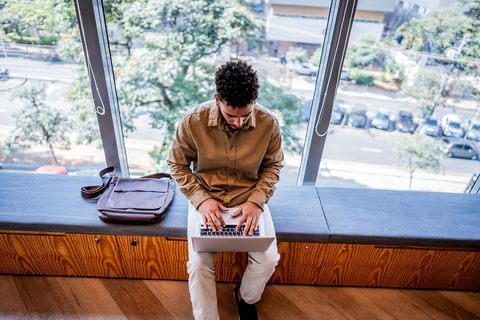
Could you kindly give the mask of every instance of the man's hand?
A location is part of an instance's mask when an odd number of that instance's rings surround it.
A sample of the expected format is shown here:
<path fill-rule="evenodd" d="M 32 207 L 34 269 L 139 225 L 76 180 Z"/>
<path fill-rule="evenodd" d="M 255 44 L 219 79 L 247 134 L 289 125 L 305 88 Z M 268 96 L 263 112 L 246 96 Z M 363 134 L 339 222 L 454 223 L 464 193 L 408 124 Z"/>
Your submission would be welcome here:
<path fill-rule="evenodd" d="M 252 235 L 254 231 L 258 228 L 259 217 L 262 210 L 257 204 L 253 202 L 247 201 L 242 205 L 234 212 L 232 213 L 232 217 L 236 217 L 242 213 L 241 219 L 236 227 L 236 231 L 238 232 L 242 224 L 245 223 L 244 235 Z"/>
<path fill-rule="evenodd" d="M 206 227 L 207 222 L 209 224 L 213 231 L 221 231 L 223 226 L 225 225 L 225 222 L 220 211 L 227 211 L 228 209 L 214 199 L 208 199 L 203 201 L 198 208 L 198 210 L 202 215 L 203 223 Z"/>

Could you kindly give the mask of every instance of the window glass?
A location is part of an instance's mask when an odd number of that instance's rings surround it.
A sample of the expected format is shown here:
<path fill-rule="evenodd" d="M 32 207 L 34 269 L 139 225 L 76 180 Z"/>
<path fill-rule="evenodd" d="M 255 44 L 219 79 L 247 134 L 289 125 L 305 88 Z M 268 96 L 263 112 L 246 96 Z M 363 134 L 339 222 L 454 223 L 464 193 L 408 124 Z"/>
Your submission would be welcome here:
<path fill-rule="evenodd" d="M 278 12 L 301 14 L 306 7 L 285 6 L 273 1 L 213 1 L 199 0 L 167 1 L 138 0 L 134 1 L 105 1 L 104 6 L 119 103 L 121 112 L 130 172 L 134 177 L 153 171 L 168 171 L 165 159 L 173 138 L 176 124 L 188 109 L 202 102 L 214 99 L 215 89 L 215 72 L 222 63 L 232 59 L 240 59 L 252 64 L 259 74 L 261 87 L 258 101 L 277 115 L 282 126 L 283 144 L 286 155 L 285 167 L 282 171 L 281 183 L 295 184 L 297 176 L 317 70 L 320 57 L 321 38 L 315 36 L 313 41 L 307 41 L 311 35 L 321 34 L 325 31 L 326 19 L 306 19 L 311 23 L 302 27 L 303 16 L 278 16 Z M 319 7 L 315 14 L 319 17 L 327 18 L 328 7 Z"/>
<path fill-rule="evenodd" d="M 80 175 L 94 175 L 105 165 L 105 158 L 99 138 L 99 132 L 85 66 L 82 47 L 73 2 L 48 0 L 36 1 L 10 1 L 0 1 L 0 170 Z"/>
<path fill-rule="evenodd" d="M 406 3 L 391 1 L 387 2 L 359 1 L 337 93 L 334 109 L 322 159 L 317 185 L 328 186 L 448 192 L 463 192 L 471 177 L 480 170 L 479 155 L 480 132 L 476 129 L 480 123 L 480 42 L 478 36 L 480 29 L 480 7 L 477 1 L 457 1 L 423 2 L 426 7 L 410 6 Z M 471 151 L 454 147 L 461 144 L 471 146 Z"/>

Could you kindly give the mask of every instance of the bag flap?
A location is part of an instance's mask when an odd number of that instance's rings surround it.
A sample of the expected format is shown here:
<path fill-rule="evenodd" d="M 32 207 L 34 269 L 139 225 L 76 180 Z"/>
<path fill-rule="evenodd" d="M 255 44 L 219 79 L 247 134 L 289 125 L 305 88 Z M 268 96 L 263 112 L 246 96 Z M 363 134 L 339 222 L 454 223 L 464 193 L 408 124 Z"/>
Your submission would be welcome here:
<path fill-rule="evenodd" d="M 164 193 L 168 191 L 169 179 L 140 179 L 142 178 L 137 179 L 119 178 L 119 179 L 114 189 L 114 192 L 131 192 L 135 191 L 140 192 L 157 192 Z"/>
<path fill-rule="evenodd" d="M 130 191 L 128 192 L 112 192 L 106 204 L 106 208 L 117 209 L 129 209 L 141 211 L 148 210 L 157 210 L 161 208 L 164 204 L 168 193 L 151 192 L 139 191 Z"/>

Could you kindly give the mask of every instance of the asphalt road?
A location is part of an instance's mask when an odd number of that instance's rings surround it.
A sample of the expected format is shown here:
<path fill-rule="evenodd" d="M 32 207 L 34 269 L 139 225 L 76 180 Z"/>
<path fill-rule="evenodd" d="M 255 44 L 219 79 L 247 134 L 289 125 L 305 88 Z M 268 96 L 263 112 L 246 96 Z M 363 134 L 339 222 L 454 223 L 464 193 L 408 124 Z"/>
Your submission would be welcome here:
<path fill-rule="evenodd" d="M 324 158 L 337 160 L 352 161 L 362 163 L 397 166 L 398 165 L 406 165 L 394 149 L 395 138 L 403 133 L 391 132 L 386 132 L 375 129 L 369 129 L 343 128 L 339 126 L 332 126 L 328 134 L 323 155 Z M 443 170 L 473 174 L 480 171 L 480 161 L 476 161 L 465 159 L 456 159 L 444 158 L 441 165 Z"/>

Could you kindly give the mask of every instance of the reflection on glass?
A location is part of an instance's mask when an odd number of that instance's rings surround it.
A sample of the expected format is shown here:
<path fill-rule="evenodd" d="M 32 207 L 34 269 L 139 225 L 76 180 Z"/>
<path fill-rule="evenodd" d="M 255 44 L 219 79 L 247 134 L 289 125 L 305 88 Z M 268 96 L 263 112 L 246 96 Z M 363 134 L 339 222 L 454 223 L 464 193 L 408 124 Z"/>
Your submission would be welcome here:
<path fill-rule="evenodd" d="M 61 174 L 90 175 L 97 173 L 98 169 L 105 166 L 105 158 L 98 139 L 98 128 L 87 81 L 80 87 L 78 79 L 83 78 L 87 80 L 83 55 L 73 3 L 68 1 L 43 0 L 45 1 L 0 1 L 0 168 L 4 170 Z M 93 113 L 93 121 L 87 123 L 85 113 Z M 89 141 L 86 136 L 87 131 L 93 135 Z"/>
<path fill-rule="evenodd" d="M 344 62 L 340 83 L 317 182 L 318 186 L 329 186 L 449 192 L 463 192 L 472 175 L 480 171 L 479 155 L 480 95 L 480 45 L 478 41 L 480 12 L 480 7 L 477 1 L 451 1 L 430 3 L 423 7 L 415 1 L 383 2 L 360 1 L 352 30 L 352 34 Z M 374 12 L 376 6 L 382 6 L 384 12 L 380 14 Z M 365 19 L 369 20 L 370 28 L 366 26 Z"/>
<path fill-rule="evenodd" d="M 282 183 L 295 184 L 305 132 L 306 123 L 302 121 L 302 116 L 307 118 L 320 56 L 320 42 L 308 44 L 295 41 L 296 29 L 289 39 L 283 39 L 269 29 L 276 10 L 285 6 L 277 5 L 275 1 L 208 1 L 204 0 L 188 1 L 167 1 L 139 0 L 127 2 L 105 1 L 105 13 L 108 23 L 108 31 L 118 96 L 121 111 L 129 165 L 132 175 L 140 175 L 150 171 L 167 171 L 165 160 L 178 122 L 185 111 L 197 104 L 215 98 L 215 72 L 222 63 L 231 59 L 245 60 L 254 66 L 258 73 L 261 83 L 259 102 L 274 112 L 281 122 L 284 146 L 287 156 L 286 166 L 282 172 Z"/>

